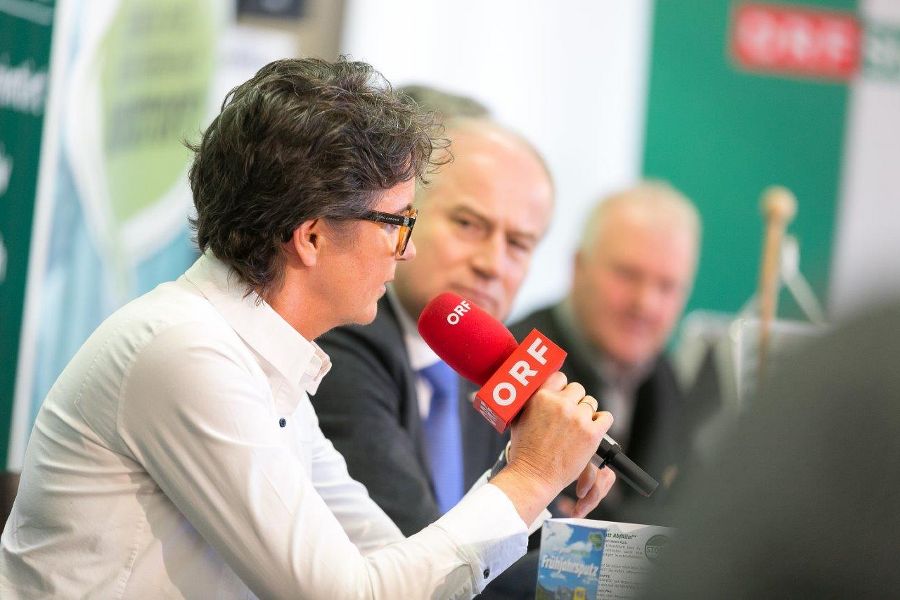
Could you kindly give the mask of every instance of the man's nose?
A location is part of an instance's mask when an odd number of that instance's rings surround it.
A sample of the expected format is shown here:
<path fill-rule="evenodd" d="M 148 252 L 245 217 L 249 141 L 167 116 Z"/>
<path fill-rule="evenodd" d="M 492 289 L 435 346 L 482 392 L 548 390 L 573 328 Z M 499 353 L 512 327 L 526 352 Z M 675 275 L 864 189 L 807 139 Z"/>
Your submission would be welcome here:
<path fill-rule="evenodd" d="M 505 243 L 501 236 L 491 235 L 486 238 L 478 245 L 473 254 L 471 263 L 473 268 L 479 276 L 489 279 L 496 278 L 500 276 L 505 255 Z"/>
<path fill-rule="evenodd" d="M 634 303 L 641 313 L 646 313 L 655 310 L 659 302 L 660 298 L 659 292 L 651 282 L 641 281 L 635 287 L 633 298 Z"/>

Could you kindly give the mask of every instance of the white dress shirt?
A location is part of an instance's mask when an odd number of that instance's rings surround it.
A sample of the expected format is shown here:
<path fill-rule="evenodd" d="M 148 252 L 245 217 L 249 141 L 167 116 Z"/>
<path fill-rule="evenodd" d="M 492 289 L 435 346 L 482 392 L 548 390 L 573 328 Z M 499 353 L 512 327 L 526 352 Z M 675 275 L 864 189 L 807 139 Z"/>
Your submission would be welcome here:
<path fill-rule="evenodd" d="M 349 477 L 344 460 L 322 435 L 308 397 L 330 365 L 327 355 L 300 335 L 255 294 L 248 294 L 233 272 L 210 255 L 203 256 L 177 281 L 164 284 L 116 312 L 95 331 L 59 377 L 40 410 L 28 445 L 18 496 L 0 540 L 0 598 L 306 598 L 336 600 L 346 598 L 469 598 L 526 551 L 527 529 L 506 494 L 488 483 L 472 491 L 439 521 L 407 539 L 368 497 L 364 487 Z"/>

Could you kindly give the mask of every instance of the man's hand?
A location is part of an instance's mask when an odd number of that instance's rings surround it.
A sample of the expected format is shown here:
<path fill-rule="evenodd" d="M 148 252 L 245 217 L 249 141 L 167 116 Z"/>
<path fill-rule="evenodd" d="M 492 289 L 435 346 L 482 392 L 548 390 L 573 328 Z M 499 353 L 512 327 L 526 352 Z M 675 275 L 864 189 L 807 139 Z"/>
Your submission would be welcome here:
<path fill-rule="evenodd" d="M 576 508 L 576 517 L 586 514 L 606 495 L 615 478 L 607 468 L 600 472 L 588 462 L 614 419 L 608 412 L 595 412 L 596 400 L 586 395 L 583 386 L 577 383 L 568 384 L 563 373 L 554 373 L 528 403 L 512 425 L 512 438 L 508 467 L 491 480 L 512 499 L 525 523 L 531 523 L 562 489 L 577 478 L 579 498 Z"/>

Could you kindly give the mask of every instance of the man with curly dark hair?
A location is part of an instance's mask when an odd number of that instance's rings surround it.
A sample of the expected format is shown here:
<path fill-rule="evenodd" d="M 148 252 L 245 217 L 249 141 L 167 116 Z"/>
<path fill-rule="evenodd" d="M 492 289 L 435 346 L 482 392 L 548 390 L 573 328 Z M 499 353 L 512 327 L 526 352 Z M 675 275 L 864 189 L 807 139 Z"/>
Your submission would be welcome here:
<path fill-rule="evenodd" d="M 202 255 L 185 274 L 123 307 L 100 326 L 71 361 L 44 401 L 27 448 L 20 490 L 0 542 L 0 595 L 4 598 L 66 597 L 131 598 L 461 598 L 475 594 L 524 552 L 529 526 L 562 488 L 577 477 L 591 506 L 609 490 L 613 477 L 586 464 L 613 418 L 597 412 L 581 386 L 555 373 L 513 426 L 508 467 L 476 487 L 447 514 L 408 539 L 348 474 L 344 460 L 321 433 L 309 399 L 330 367 L 330 358 L 312 341 L 337 324 L 370 322 L 398 263 L 416 255 L 410 235 L 417 219 L 412 203 L 416 182 L 428 169 L 435 140 L 426 117 L 366 63 L 298 59 L 273 62 L 231 93 L 199 143 L 190 176 L 197 212 L 194 222 Z"/>

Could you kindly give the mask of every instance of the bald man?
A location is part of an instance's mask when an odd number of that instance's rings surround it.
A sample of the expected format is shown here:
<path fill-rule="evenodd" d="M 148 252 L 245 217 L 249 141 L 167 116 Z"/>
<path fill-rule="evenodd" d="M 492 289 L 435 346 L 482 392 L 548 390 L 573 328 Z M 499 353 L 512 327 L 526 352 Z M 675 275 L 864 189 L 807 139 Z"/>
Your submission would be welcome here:
<path fill-rule="evenodd" d="M 519 340 L 536 327 L 570 352 L 562 369 L 571 380 L 581 382 L 599 401 L 601 409 L 610 411 L 616 419 L 609 434 L 620 443 L 627 454 L 663 484 L 650 501 L 620 483 L 590 516 L 608 520 L 645 522 L 657 519 L 656 510 L 676 472 L 681 451 L 683 398 L 663 349 L 680 316 L 692 286 L 697 263 L 700 228 L 699 214 L 693 204 L 673 187 L 663 182 L 649 181 L 602 199 L 594 208 L 585 225 L 574 261 L 573 283 L 567 297 L 558 304 L 532 313 L 510 328 Z M 556 505 L 564 514 L 570 510 L 574 501 L 561 497 Z"/>
<path fill-rule="evenodd" d="M 371 325 L 336 328 L 317 341 L 332 358 L 333 370 L 312 400 L 324 432 L 346 458 L 351 475 L 365 484 L 372 496 L 406 535 L 412 535 L 450 509 L 468 488 L 496 461 L 506 442 L 471 406 L 468 397 L 472 389 L 444 365 L 418 335 L 415 324 L 426 302 L 441 292 L 452 291 L 470 299 L 499 319 L 505 319 L 526 273 L 534 250 L 548 226 L 553 206 L 553 188 L 548 172 L 536 151 L 521 137 L 485 119 L 452 117 L 444 122 L 453 160 L 430 177 L 430 183 L 417 189 L 414 203 L 419 212 L 414 237 L 417 250 L 416 260 L 399 266 L 386 296 L 380 300 L 376 319 Z"/>

